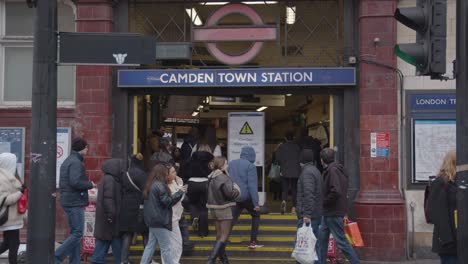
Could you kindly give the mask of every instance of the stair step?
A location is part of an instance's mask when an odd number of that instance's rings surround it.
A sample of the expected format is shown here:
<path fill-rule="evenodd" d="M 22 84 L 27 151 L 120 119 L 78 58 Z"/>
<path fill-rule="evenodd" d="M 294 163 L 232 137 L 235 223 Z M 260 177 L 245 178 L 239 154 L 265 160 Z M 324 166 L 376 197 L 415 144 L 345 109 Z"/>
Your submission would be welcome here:
<path fill-rule="evenodd" d="M 271 262 L 276 263 L 287 264 L 291 264 L 296 263 L 294 259 L 292 258 L 279 258 L 257 257 L 242 257 L 230 256 L 229 259 L 230 263 L 258 263 L 266 262 L 270 263 Z M 189 257 L 182 257 L 180 263 L 183 264 L 189 263 L 192 264 L 196 264 L 201 263 L 205 264 L 207 260 L 207 256 L 191 256 Z M 159 256 L 155 255 L 153 259 L 157 262 L 161 263 L 161 260 Z M 130 257 L 131 260 L 138 261 L 140 260 L 140 257 Z"/>
<path fill-rule="evenodd" d="M 260 233 L 261 231 L 276 232 L 294 232 L 294 234 L 297 230 L 297 226 L 264 226 L 260 225 L 259 229 Z M 236 225 L 233 227 L 233 231 L 249 231 L 251 230 L 251 226 L 249 225 Z M 209 226 L 209 231 L 216 231 L 215 226 Z M 194 231 L 192 227 L 190 225 L 189 230 L 190 231 Z"/>

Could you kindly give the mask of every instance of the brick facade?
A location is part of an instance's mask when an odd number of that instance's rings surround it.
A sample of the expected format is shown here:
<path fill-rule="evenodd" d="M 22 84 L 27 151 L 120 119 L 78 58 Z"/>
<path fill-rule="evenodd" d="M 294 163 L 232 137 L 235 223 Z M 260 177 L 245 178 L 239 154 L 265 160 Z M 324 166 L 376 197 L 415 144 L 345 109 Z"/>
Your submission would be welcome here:
<path fill-rule="evenodd" d="M 365 244 L 364 248 L 359 249 L 359 255 L 364 260 L 396 261 L 404 259 L 405 255 L 406 239 L 405 228 L 406 224 L 404 200 L 399 189 L 398 144 L 398 102 L 397 75 L 394 70 L 362 61 L 366 60 L 396 67 L 396 59 L 393 53 L 393 48 L 396 41 L 396 24 L 393 14 L 398 2 L 394 0 L 375 1 L 371 0 L 360 0 L 360 6 L 359 27 L 360 31 L 359 39 L 360 49 L 360 143 L 361 147 L 360 162 L 360 191 L 355 205 L 357 220 L 360 224 L 361 230 Z M 370 158 L 370 132 L 388 132 L 390 136 L 390 153 L 389 158 Z M 381 39 L 378 43 L 373 42 L 375 38 Z"/>

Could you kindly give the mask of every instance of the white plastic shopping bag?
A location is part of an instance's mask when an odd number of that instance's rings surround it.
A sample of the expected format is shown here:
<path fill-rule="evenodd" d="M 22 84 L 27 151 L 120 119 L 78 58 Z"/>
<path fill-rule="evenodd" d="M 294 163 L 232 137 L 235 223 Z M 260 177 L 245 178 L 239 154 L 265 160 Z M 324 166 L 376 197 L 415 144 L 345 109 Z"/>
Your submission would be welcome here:
<path fill-rule="evenodd" d="M 315 250 L 315 246 L 317 241 L 317 239 L 313 233 L 311 225 L 307 226 L 303 224 L 304 225 L 297 230 L 297 235 L 295 247 L 293 252 L 292 257 L 296 259 L 296 261 L 302 264 L 314 264 L 315 261 L 318 260 L 317 255 Z"/>

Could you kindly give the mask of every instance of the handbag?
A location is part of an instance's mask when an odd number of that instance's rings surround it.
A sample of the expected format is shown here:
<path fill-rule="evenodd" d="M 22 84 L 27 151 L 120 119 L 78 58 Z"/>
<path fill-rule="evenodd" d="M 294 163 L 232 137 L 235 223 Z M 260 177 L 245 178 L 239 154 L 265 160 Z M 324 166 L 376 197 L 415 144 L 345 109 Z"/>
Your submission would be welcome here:
<path fill-rule="evenodd" d="M 280 182 L 280 168 L 279 164 L 276 163 L 272 163 L 270 169 L 268 176 L 270 180 L 276 182 Z"/>
<path fill-rule="evenodd" d="M 344 223 L 344 228 L 345 234 L 348 239 L 348 240 L 353 247 L 364 247 L 364 244 L 358 224 L 355 222 L 350 221 L 349 219 L 345 218 Z"/>
<path fill-rule="evenodd" d="M 28 205 L 28 192 L 27 188 L 24 188 L 21 196 L 18 202 L 17 210 L 19 214 L 23 214 L 26 213 Z"/>
<path fill-rule="evenodd" d="M 0 212 L 0 226 L 4 224 L 8 221 L 9 211 L 9 206 L 6 206 L 5 209 Z M 4 204 L 6 200 L 7 197 L 5 197 L 2 202 L 0 206 L 1 209 L 0 210 L 4 208 Z"/>
<path fill-rule="evenodd" d="M 302 227 L 297 230 L 297 235 L 294 249 L 292 253 L 292 257 L 296 259 L 296 261 L 302 264 L 313 264 L 317 260 L 318 260 L 317 256 L 317 252 L 315 250 L 315 245 L 317 241 L 316 237 L 313 233 L 312 226 L 310 225 L 308 226 L 304 223 Z"/>

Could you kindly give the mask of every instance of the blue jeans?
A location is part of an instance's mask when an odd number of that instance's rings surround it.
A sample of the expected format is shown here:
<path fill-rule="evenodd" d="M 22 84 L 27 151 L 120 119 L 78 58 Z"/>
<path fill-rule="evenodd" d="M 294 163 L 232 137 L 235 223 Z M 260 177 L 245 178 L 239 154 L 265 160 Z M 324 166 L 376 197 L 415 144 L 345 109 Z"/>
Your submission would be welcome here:
<path fill-rule="evenodd" d="M 320 246 L 321 246 L 319 242 L 319 227 L 321 220 L 319 219 L 311 219 L 311 221 L 312 229 L 313 233 L 317 239 L 317 242 L 315 246 L 315 250 L 318 258 L 320 259 L 319 255 L 320 253 Z M 298 221 L 297 227 L 299 228 L 303 226 L 303 218 L 300 218 Z M 297 261 L 296 263 L 298 263 Z"/>
<path fill-rule="evenodd" d="M 359 264 L 360 262 L 358 258 L 356 253 L 350 244 L 345 236 L 344 232 L 343 221 L 343 217 L 332 217 L 324 216 L 320 225 L 319 230 L 319 242 L 321 246 L 320 249 L 319 260 L 319 264 L 326 264 L 328 245 L 330 231 L 336 242 L 338 248 L 342 251 L 345 256 L 350 262 L 352 264 Z"/>
<path fill-rule="evenodd" d="M 112 254 L 114 258 L 114 263 L 119 264 L 121 263 L 121 253 L 122 245 L 121 240 L 120 238 L 116 238 L 112 240 L 102 240 L 96 239 L 96 243 L 95 248 L 93 254 L 90 259 L 93 264 L 96 263 L 103 264 L 107 263 L 106 258 L 110 247 L 112 246 Z"/>
<path fill-rule="evenodd" d="M 142 256 L 140 264 L 146 264 L 151 263 L 157 243 L 160 246 L 161 256 L 163 263 L 168 264 L 174 264 L 171 252 L 171 239 L 170 241 L 171 231 L 164 228 L 153 228 L 149 227 L 149 239 Z"/>
<path fill-rule="evenodd" d="M 64 210 L 67 216 L 70 230 L 70 235 L 63 243 L 55 252 L 55 263 L 58 264 L 62 262 L 67 256 L 70 256 L 69 261 L 70 264 L 80 264 L 80 242 L 82 238 L 83 234 L 84 224 L 84 209 L 81 207 L 63 207 Z"/>
<path fill-rule="evenodd" d="M 441 264 L 456 264 L 458 263 L 458 259 L 457 256 L 449 255 L 447 255 L 439 254 L 441 262 Z"/>

